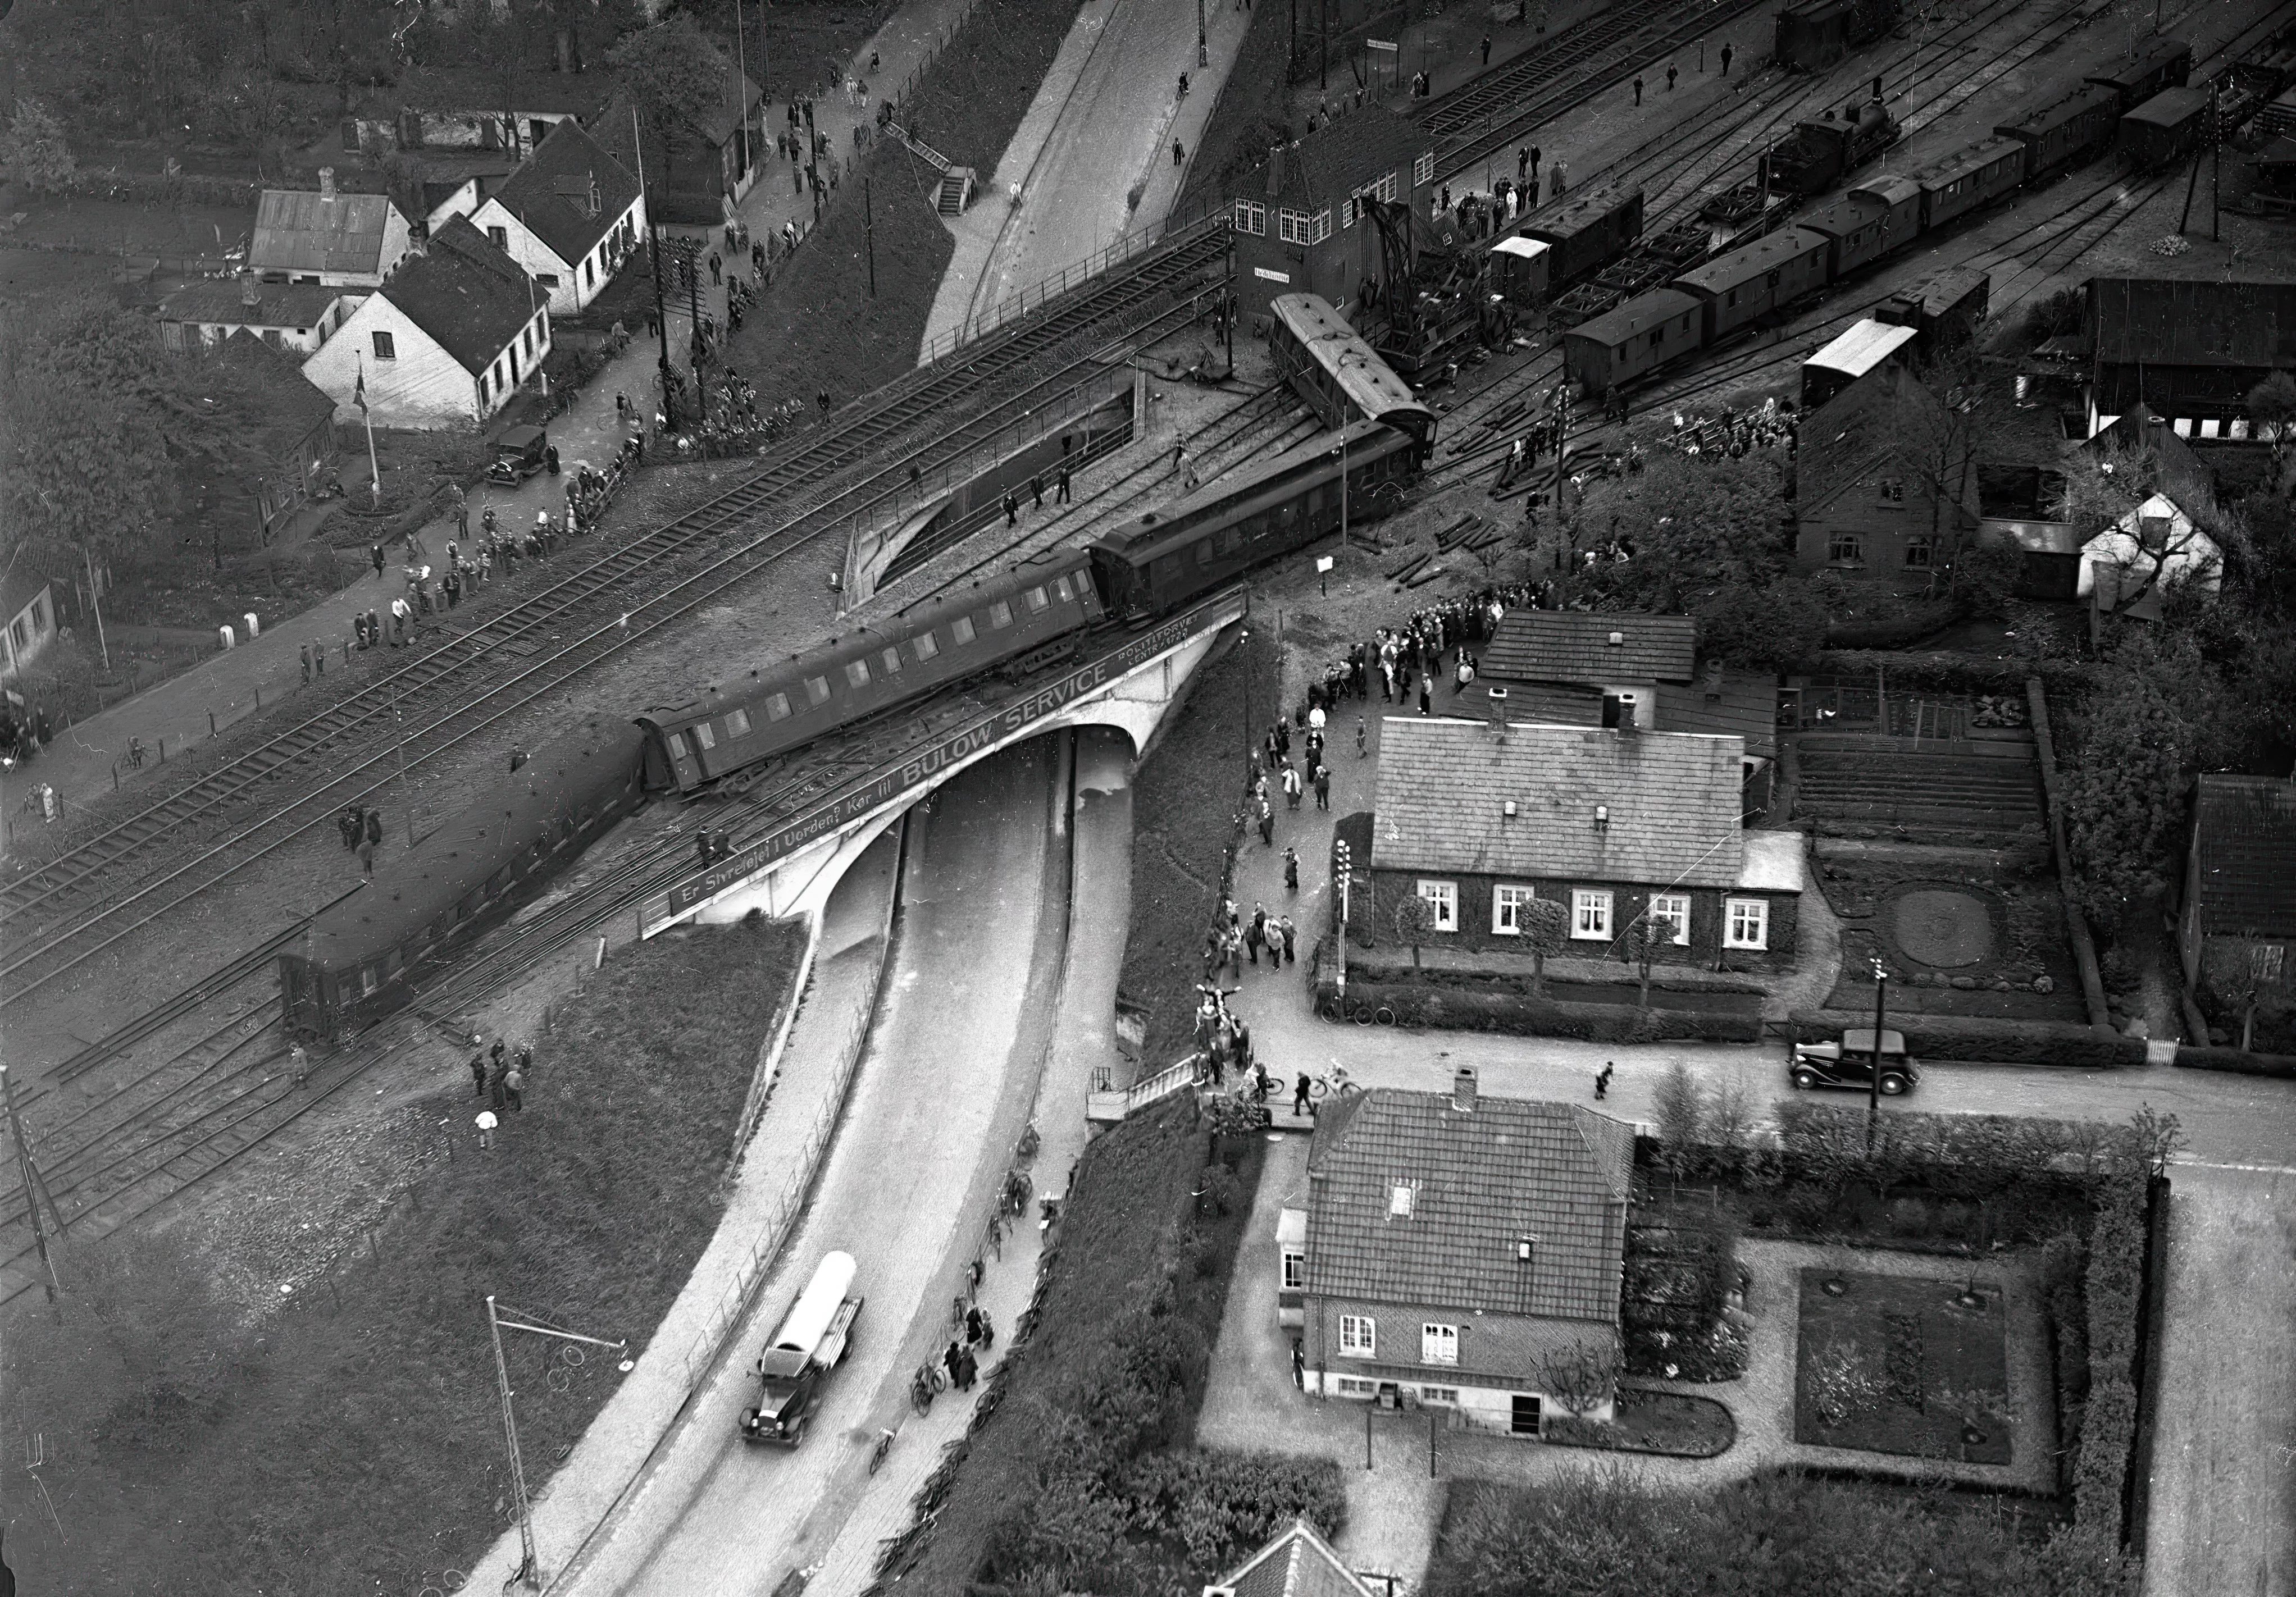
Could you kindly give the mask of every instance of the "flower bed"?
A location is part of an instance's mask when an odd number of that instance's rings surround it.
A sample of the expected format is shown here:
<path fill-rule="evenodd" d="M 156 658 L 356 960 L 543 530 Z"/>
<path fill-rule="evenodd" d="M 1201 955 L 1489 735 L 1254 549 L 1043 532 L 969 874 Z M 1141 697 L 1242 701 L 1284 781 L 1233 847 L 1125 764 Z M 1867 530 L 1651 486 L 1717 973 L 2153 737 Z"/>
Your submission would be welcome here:
<path fill-rule="evenodd" d="M 1620 1387 L 1613 1421 L 1603 1422 L 1565 1418 L 1549 1422 L 1541 1438 L 1548 1444 L 1692 1458 L 1710 1458 L 1727 1451 L 1736 1439 L 1736 1422 L 1726 1405 L 1704 1396 Z"/>
<path fill-rule="evenodd" d="M 1806 1445 L 2005 1465 L 2012 1461 L 2014 1422 L 2007 1391 L 2006 1316 L 1997 1283 L 1936 1278 L 1886 1276 L 1815 1268 L 1800 1271 L 1794 1437 Z"/>

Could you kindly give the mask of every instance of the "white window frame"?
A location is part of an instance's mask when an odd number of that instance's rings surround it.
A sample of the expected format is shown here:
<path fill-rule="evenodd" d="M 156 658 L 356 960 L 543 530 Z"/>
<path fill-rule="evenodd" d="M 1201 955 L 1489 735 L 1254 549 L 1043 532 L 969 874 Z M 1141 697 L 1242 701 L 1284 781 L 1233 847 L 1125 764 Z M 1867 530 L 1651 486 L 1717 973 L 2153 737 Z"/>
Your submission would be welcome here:
<path fill-rule="evenodd" d="M 1267 207 L 1263 202 L 1239 198 L 1234 203 L 1234 224 L 1237 231 L 1253 236 L 1265 236 L 1267 229 Z"/>
<path fill-rule="evenodd" d="M 1332 231 L 1331 212 L 1327 208 L 1313 214 L 1310 219 L 1309 240 L 1310 244 L 1319 244 L 1329 238 Z"/>
<path fill-rule="evenodd" d="M 1457 1406 L 1459 1400 L 1459 1390 L 1456 1387 L 1423 1385 L 1419 1388 L 1420 1400 L 1424 1404 L 1445 1406 Z"/>
<path fill-rule="evenodd" d="M 1770 905 L 1766 899 L 1732 897 L 1726 902 L 1725 946 L 1731 949 L 1767 950 Z"/>
<path fill-rule="evenodd" d="M 1645 913 L 1654 918 L 1661 914 L 1667 915 L 1672 920 L 1676 929 L 1669 946 L 1686 946 L 1690 944 L 1689 923 L 1692 900 L 1688 895 L 1672 894 L 1657 894 L 1651 897 Z"/>
<path fill-rule="evenodd" d="M 1300 1292 L 1305 1290 L 1306 1257 L 1304 1248 L 1291 1244 L 1282 1249 L 1280 1272 L 1281 1290 L 1286 1292 Z"/>
<path fill-rule="evenodd" d="M 1456 1368 L 1459 1362 L 1459 1329 L 1457 1325 L 1435 1323 L 1423 1323 L 1420 1364 Z"/>
<path fill-rule="evenodd" d="M 1376 1320 L 1371 1316 L 1349 1314 L 1340 1315 L 1339 1338 L 1339 1353 L 1341 1357 L 1367 1359 L 1376 1357 Z"/>
<path fill-rule="evenodd" d="M 2253 944 L 2250 949 L 2250 971 L 2252 981 L 2261 985 L 2273 985 L 2280 982 L 2286 965 L 2286 946 L 2279 943 Z"/>
<path fill-rule="evenodd" d="M 1414 885 L 1416 896 L 1430 905 L 1434 915 L 1434 930 L 1440 933 L 1452 933 L 1458 930 L 1457 904 L 1457 887 L 1455 881 L 1434 879 L 1419 879 Z"/>
<path fill-rule="evenodd" d="M 1431 148 L 1419 154 L 1414 164 L 1414 180 L 1416 184 L 1424 185 L 1432 182 L 1434 170 L 1434 153 Z"/>
<path fill-rule="evenodd" d="M 1491 933 L 1496 936 L 1521 936 L 1523 931 L 1519 912 L 1522 905 L 1536 899 L 1535 889 L 1528 884 L 1497 883 L 1493 886 Z"/>
<path fill-rule="evenodd" d="M 1382 202 L 1394 203 L 1398 191 L 1398 184 L 1394 172 L 1388 172 L 1381 175 L 1370 187 L 1371 192 Z"/>
<path fill-rule="evenodd" d="M 1308 213 L 1283 208 L 1278 210 L 1277 220 L 1279 242 L 1305 247 L 1309 242 L 1310 219 Z"/>
<path fill-rule="evenodd" d="M 1611 935 L 1611 925 L 1613 910 L 1613 894 L 1606 889 L 1574 889 L 1572 895 L 1571 938 L 1578 940 L 1607 940 Z"/>

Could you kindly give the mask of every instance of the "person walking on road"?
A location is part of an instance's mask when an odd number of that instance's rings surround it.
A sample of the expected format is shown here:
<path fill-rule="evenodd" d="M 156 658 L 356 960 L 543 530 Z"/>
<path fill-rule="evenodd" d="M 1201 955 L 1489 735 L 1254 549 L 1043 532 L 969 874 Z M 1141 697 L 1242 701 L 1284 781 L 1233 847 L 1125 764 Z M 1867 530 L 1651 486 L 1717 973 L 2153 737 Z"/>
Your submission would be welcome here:
<path fill-rule="evenodd" d="M 1274 815 L 1271 804 L 1263 797 L 1258 800 L 1258 824 L 1264 846 L 1273 848 Z"/>
<path fill-rule="evenodd" d="M 1328 811 L 1331 777 L 1327 767 L 1318 762 L 1314 772 L 1314 784 L 1319 811 Z"/>
<path fill-rule="evenodd" d="M 1043 485 L 1041 473 L 1032 475 L 1029 483 L 1033 501 L 1032 509 L 1041 510 L 1044 503 Z"/>
<path fill-rule="evenodd" d="M 386 563 L 385 551 L 381 543 L 378 542 L 372 545 L 369 557 L 378 579 L 383 578 Z"/>
<path fill-rule="evenodd" d="M 1669 93 L 1674 91 L 1678 70 L 1677 67 L 1670 65 L 1666 69 L 1667 88 Z"/>
<path fill-rule="evenodd" d="M 1017 525 L 1017 517 L 1019 510 L 1019 502 L 1015 495 L 1009 491 L 1004 495 L 1003 507 L 1006 514 L 1008 529 Z"/>
<path fill-rule="evenodd" d="M 1481 37 L 1480 48 L 1481 66 L 1486 69 L 1488 65 L 1492 48 L 1492 41 L 1490 36 L 1487 33 Z"/>
<path fill-rule="evenodd" d="M 1071 471 L 1070 465 L 1064 461 L 1059 469 L 1056 488 L 1056 504 L 1067 504 L 1071 502 L 1071 493 L 1070 489 Z"/>
<path fill-rule="evenodd" d="M 1726 43 L 1722 45 L 1720 52 L 1721 74 L 1726 77 L 1728 75 L 1733 56 L 1733 47 Z"/>
<path fill-rule="evenodd" d="M 1288 964 L 1296 964 L 1297 930 L 1292 917 L 1285 915 L 1278 923 L 1281 928 L 1284 962 Z"/>
<path fill-rule="evenodd" d="M 1287 890 L 1295 893 L 1300 889 L 1299 860 L 1296 848 L 1287 845 L 1283 854 L 1284 868 L 1284 880 Z"/>
<path fill-rule="evenodd" d="M 1603 1069 L 1596 1074 L 1595 1080 L 1595 1097 L 1598 1102 L 1606 1100 L 1607 1092 L 1614 1069 L 1614 1062 L 1607 1061 Z"/>
<path fill-rule="evenodd" d="M 1309 1112 L 1311 1099 L 1311 1079 L 1303 1070 L 1297 1077 L 1292 1111 L 1297 1116 L 1307 1116 Z"/>
<path fill-rule="evenodd" d="M 960 1375 L 962 1366 L 963 1350 L 960 1345 L 952 1339 L 945 1349 L 942 1358 L 952 1388 L 961 1390 Z"/>
<path fill-rule="evenodd" d="M 1367 758 L 1367 725 L 1365 717 L 1359 717 L 1356 734 L 1356 740 L 1359 758 Z"/>
<path fill-rule="evenodd" d="M 1256 915 L 1246 930 L 1245 938 L 1250 963 L 1258 967 L 1259 951 L 1266 944 L 1266 920 L 1263 913 Z"/>
<path fill-rule="evenodd" d="M 1530 165 L 1530 153 L 1528 146 L 1521 146 L 1518 150 L 1518 181 L 1528 183 Z"/>
<path fill-rule="evenodd" d="M 490 1110 L 481 1110 L 476 1117 L 475 1121 L 479 1133 L 479 1145 L 482 1151 L 490 1151 L 493 1145 L 494 1133 L 499 1123 L 498 1116 Z"/>
<path fill-rule="evenodd" d="M 1302 784 L 1300 774 L 1296 767 L 1287 764 L 1283 766 L 1282 782 L 1287 809 L 1297 811 L 1300 807 L 1302 798 Z"/>

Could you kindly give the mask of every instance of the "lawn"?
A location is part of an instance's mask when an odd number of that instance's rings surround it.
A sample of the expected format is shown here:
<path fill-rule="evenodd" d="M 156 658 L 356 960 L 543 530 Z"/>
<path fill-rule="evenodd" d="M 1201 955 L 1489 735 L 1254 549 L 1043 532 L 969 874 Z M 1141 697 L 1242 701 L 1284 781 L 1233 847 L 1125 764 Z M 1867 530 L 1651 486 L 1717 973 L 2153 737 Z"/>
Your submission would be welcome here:
<path fill-rule="evenodd" d="M 1985 1463 L 2009 1463 L 2013 1455 L 2013 1429 L 2008 1403 L 2005 1306 L 1998 1284 L 1979 1277 L 1974 1304 L 1964 1301 L 1968 1278 L 1911 1278 L 1807 1268 L 1800 1273 L 1794 1439 L 1808 1445 Z"/>
<path fill-rule="evenodd" d="M 54 1511 L 14 1519 L 7 1553 L 30 1591 L 94 1594 L 394 1592 L 453 1585 L 504 1526 L 505 1472 L 483 1303 L 487 1295 L 579 1331 L 643 1345 L 680 1289 L 716 1223 L 736 1120 L 804 944 L 799 927 L 774 921 L 657 940 L 623 954 L 554 1011 L 520 1112 L 507 1114 L 492 1152 L 477 1150 L 467 1082 L 406 1108 L 422 1168 L 396 1221 L 345 1246 L 329 1279 L 283 1294 L 278 1282 L 226 1274 L 189 1232 L 137 1233 L 82 1252 L 61 1323 L 26 1304 L 6 1343 L 6 1419 L 20 1436 L 44 1435 Z M 529 1480 L 568 1452 L 619 1380 L 611 1355 L 517 1337 L 506 1343 Z"/>
<path fill-rule="evenodd" d="M 1275 679 L 1275 646 L 1263 627 L 1252 637 L 1202 666 L 1185 702 L 1171 714 L 1162 739 L 1136 774 L 1132 913 L 1121 982 L 1127 997 L 1147 1007 L 1151 1019 L 1143 1057 L 1151 1069 L 1168 1062 L 1190 1047 L 1196 986 L 1201 979 L 1204 937 L 1217 906 L 1247 776 L 1247 753 L 1240 708 L 1247 679 L 1262 683 Z"/>

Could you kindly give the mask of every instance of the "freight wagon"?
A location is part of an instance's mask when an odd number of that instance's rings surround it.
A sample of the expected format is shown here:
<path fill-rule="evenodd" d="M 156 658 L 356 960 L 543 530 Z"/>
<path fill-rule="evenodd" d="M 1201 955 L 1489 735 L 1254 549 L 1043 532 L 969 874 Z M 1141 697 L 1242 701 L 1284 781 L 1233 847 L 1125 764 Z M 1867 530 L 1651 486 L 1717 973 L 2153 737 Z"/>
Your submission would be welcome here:
<path fill-rule="evenodd" d="M 2175 87 L 2161 92 L 2120 118 L 2116 152 L 2133 171 L 2153 172 L 2176 162 L 2207 139 L 2210 93 L 2198 87 Z"/>
<path fill-rule="evenodd" d="M 1804 0 L 1783 9 L 1776 14 L 1774 54 L 1779 66 L 1814 72 L 1833 66 L 1850 52 L 1881 37 L 1893 26 L 1898 13 L 1896 0 Z"/>

